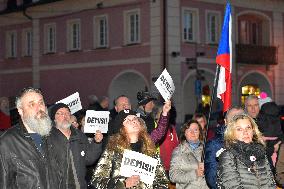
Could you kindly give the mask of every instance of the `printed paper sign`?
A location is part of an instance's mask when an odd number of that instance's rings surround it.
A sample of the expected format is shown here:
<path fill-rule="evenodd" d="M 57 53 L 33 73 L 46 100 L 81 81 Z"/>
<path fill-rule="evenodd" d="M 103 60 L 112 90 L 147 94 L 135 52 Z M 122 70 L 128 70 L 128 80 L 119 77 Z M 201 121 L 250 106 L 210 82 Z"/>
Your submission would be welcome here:
<path fill-rule="evenodd" d="M 108 129 L 109 116 L 110 112 L 108 111 L 101 111 L 87 110 L 85 120 L 84 133 L 95 133 L 97 129 L 98 130 L 99 130 L 103 133 L 107 133 Z"/>
<path fill-rule="evenodd" d="M 79 93 L 77 92 L 73 94 L 57 102 L 56 101 L 56 105 L 58 103 L 63 103 L 67 105 L 68 105 L 69 109 L 70 107 L 71 114 L 73 114 L 78 111 L 82 109 L 81 101 L 80 100 Z"/>
<path fill-rule="evenodd" d="M 122 176 L 129 177 L 133 175 L 139 175 L 141 181 L 147 184 L 152 184 L 154 180 L 155 176 L 155 173 L 158 162 L 158 160 L 151 157 L 134 151 L 129 150 L 125 149 L 124 152 L 122 161 L 120 169 L 120 172 Z"/>
<path fill-rule="evenodd" d="M 174 82 L 169 74 L 165 68 L 164 70 L 155 83 L 154 83 L 156 87 L 164 99 L 165 100 L 167 101 L 170 100 L 175 90 Z"/>

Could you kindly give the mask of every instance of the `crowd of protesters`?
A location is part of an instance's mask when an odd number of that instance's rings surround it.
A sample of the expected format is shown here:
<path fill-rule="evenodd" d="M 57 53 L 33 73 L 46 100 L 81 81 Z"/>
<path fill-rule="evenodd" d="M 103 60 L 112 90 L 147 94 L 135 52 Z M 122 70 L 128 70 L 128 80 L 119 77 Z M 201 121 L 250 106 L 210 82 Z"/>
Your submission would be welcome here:
<path fill-rule="evenodd" d="M 177 128 L 176 118 L 177 114 L 174 104 L 170 101 L 160 102 L 154 95 L 147 91 L 138 91 L 137 96 L 137 110 L 133 107 L 128 97 L 123 94 L 114 99 L 114 108 L 109 110 L 109 98 L 105 96 L 98 98 L 94 95 L 90 96 L 90 102 L 88 110 L 102 111 L 110 111 L 110 117 L 108 125 L 108 132 L 103 134 L 99 130 L 92 134 L 84 133 L 86 110 L 80 110 L 72 115 L 69 106 L 63 103 L 58 103 L 47 108 L 44 100 L 44 96 L 39 89 L 29 87 L 23 89 L 16 98 L 15 104 L 20 118 L 16 125 L 12 125 L 8 98 L 0 97 L 0 189 L 21 188 L 32 189 L 36 188 L 53 189 L 115 189 L 133 188 L 140 189 L 155 188 L 159 189 L 174 188 L 180 189 L 231 188 L 275 188 L 284 184 L 284 147 L 282 143 L 284 136 L 281 129 L 278 106 L 273 100 L 263 93 L 259 97 L 252 95 L 246 98 L 244 107 L 231 107 L 224 115 L 225 119 L 215 126 L 214 132 L 208 128 L 206 115 L 201 112 L 196 112 L 191 119 L 185 121 L 181 128 Z M 125 149 L 143 154 L 157 162 L 155 169 L 153 180 L 150 185 L 137 174 L 126 176 L 120 175 Z"/>

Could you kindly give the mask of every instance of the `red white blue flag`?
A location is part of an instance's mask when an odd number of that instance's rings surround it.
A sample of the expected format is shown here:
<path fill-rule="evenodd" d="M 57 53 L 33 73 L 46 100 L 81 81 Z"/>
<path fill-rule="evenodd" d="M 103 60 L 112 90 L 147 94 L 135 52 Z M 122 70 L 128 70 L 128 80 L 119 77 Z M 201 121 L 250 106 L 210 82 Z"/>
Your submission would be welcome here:
<path fill-rule="evenodd" d="M 220 40 L 216 59 L 216 63 L 221 66 L 220 67 L 220 72 L 218 77 L 219 77 L 217 88 L 217 97 L 223 100 L 223 112 L 225 112 L 230 108 L 231 104 L 232 82 L 231 78 L 232 68 L 232 39 L 231 41 L 232 27 L 231 8 L 229 3 L 227 3 L 222 30 L 221 36 Z"/>

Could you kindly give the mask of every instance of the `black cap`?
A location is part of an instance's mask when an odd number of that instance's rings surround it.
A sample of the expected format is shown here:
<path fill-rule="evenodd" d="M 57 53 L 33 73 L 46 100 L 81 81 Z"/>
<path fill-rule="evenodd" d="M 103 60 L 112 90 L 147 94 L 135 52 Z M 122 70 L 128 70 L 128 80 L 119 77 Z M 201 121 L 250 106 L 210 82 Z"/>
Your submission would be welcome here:
<path fill-rule="evenodd" d="M 152 95 L 148 92 L 143 91 L 139 91 L 137 94 L 138 105 L 141 106 L 141 105 L 145 105 L 149 102 L 155 100 L 157 100 L 157 98 Z"/>
<path fill-rule="evenodd" d="M 118 133 L 123 124 L 123 123 L 125 119 L 128 115 L 133 115 L 137 116 L 137 113 L 135 111 L 128 109 L 124 109 L 126 110 L 121 110 L 116 116 L 114 120 L 113 130 L 113 134 Z"/>
<path fill-rule="evenodd" d="M 67 108 L 70 112 L 70 108 L 68 107 L 69 106 L 63 103 L 58 103 L 56 104 L 55 104 L 51 107 L 50 112 L 50 117 L 52 121 L 54 121 L 56 112 L 61 108 Z"/>

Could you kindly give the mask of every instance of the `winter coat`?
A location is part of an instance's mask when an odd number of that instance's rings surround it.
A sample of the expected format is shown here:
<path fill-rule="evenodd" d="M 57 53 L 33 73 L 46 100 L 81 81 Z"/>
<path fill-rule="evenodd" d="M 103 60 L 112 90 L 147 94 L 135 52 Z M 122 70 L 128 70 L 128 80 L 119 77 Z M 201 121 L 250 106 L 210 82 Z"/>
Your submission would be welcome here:
<path fill-rule="evenodd" d="M 216 133 L 214 138 L 206 143 L 205 150 L 205 158 L 204 162 L 205 170 L 205 178 L 208 185 L 211 189 L 215 189 L 217 188 L 216 181 L 217 183 L 217 178 L 216 174 L 217 172 L 218 162 L 216 156 L 217 151 L 221 149 L 223 147 L 224 143 L 224 132 L 226 128 L 225 124 L 221 126 L 217 127 L 215 133 Z"/>
<path fill-rule="evenodd" d="M 80 130 L 70 127 L 71 131 L 71 135 L 69 141 L 61 131 L 54 127 L 51 132 L 50 136 L 55 147 L 53 153 L 58 162 L 62 162 L 58 168 L 63 176 L 65 177 L 65 183 L 68 183 L 68 179 L 71 178 L 67 176 L 70 174 L 70 169 L 67 167 L 71 167 L 70 160 L 70 151 L 72 152 L 74 165 L 76 170 L 76 173 L 78 180 L 81 189 L 87 189 L 87 184 L 85 179 L 86 173 L 86 166 L 91 165 L 97 160 L 98 160 L 102 152 L 101 151 L 102 145 L 94 142 L 89 143 L 88 138 Z"/>
<path fill-rule="evenodd" d="M 238 141 L 238 142 L 232 144 L 231 147 L 221 153 L 219 157 L 219 161 L 217 173 L 217 184 L 218 188 L 231 189 L 236 189 L 240 188 L 245 189 L 249 188 L 252 189 L 271 189 L 276 188 L 275 182 L 266 156 L 264 147 L 261 144 L 255 143 L 246 144 L 246 143 Z"/>
<path fill-rule="evenodd" d="M 58 162 L 53 159 L 53 155 L 51 151 L 53 147 L 49 142 L 48 137 L 42 137 L 42 152 L 37 148 L 35 143 L 25 128 L 21 121 L 19 124 L 9 129 L 1 136 L 0 141 L 0 189 L 33 189 L 37 188 L 48 189 L 59 189 L 63 188 L 60 181 L 60 176 L 57 170 Z"/>
<path fill-rule="evenodd" d="M 196 172 L 199 162 L 200 162 L 203 148 L 203 147 L 202 143 L 197 149 L 193 150 L 189 147 L 189 145 L 185 140 L 183 143 L 179 144 L 179 146 L 173 151 L 172 156 L 170 168 L 169 175 L 171 182 L 176 183 L 176 188 L 179 189 L 207 189 L 206 181 L 205 181 L 204 177 L 197 177 Z"/>
<path fill-rule="evenodd" d="M 281 145 L 278 152 L 278 158 L 276 164 L 276 180 L 280 185 L 284 185 L 284 144 L 281 144 Z"/>
<path fill-rule="evenodd" d="M 98 163 L 93 175 L 91 183 L 94 188 L 105 189 L 124 189 L 126 188 L 124 183 L 126 179 L 126 177 L 121 176 L 120 173 L 120 169 L 122 161 L 123 155 L 123 153 L 116 152 L 112 151 L 107 148 L 102 155 L 101 158 Z M 154 158 L 158 160 L 158 164 L 156 169 L 155 176 L 154 180 L 152 185 L 148 185 L 144 183 L 141 180 L 138 185 L 138 186 L 132 188 L 139 189 L 167 189 L 168 187 L 168 182 L 169 182 L 165 174 L 164 168 L 161 164 L 160 159 L 158 154 L 155 154 Z"/>

